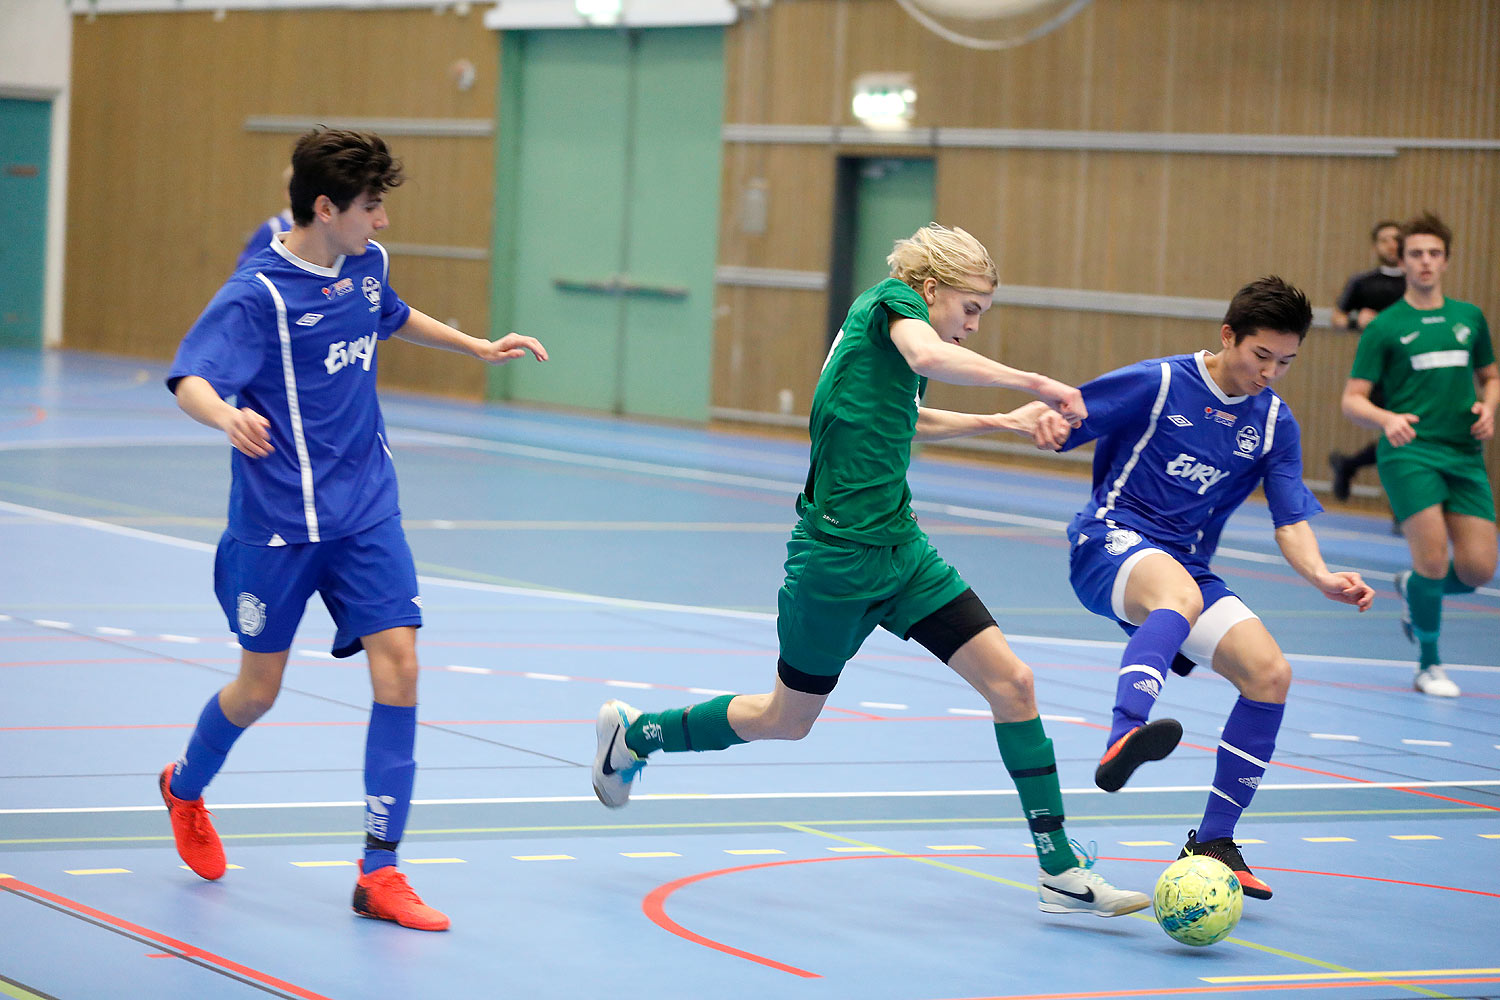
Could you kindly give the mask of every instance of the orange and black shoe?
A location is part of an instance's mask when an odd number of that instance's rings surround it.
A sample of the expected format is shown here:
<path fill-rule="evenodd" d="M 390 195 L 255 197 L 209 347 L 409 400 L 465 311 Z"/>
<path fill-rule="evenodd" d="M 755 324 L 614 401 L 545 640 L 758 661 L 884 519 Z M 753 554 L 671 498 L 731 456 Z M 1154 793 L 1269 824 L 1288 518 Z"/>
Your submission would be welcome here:
<path fill-rule="evenodd" d="M 168 764 L 159 776 L 159 790 L 168 810 L 176 847 L 181 858 L 194 873 L 207 880 L 217 880 L 226 872 L 226 860 L 220 839 L 215 830 L 202 798 L 191 800 L 180 799 L 171 794 L 170 783 L 175 764 Z"/>
<path fill-rule="evenodd" d="M 1152 721 L 1129 731 L 1109 747 L 1096 769 L 1095 782 L 1098 787 L 1108 792 L 1118 791 L 1141 764 L 1166 758 L 1176 747 L 1182 736 L 1182 726 L 1177 720 L 1166 718 Z"/>
<path fill-rule="evenodd" d="M 443 931 L 449 929 L 450 921 L 446 915 L 425 904 L 410 886 L 405 877 L 393 864 L 364 875 L 362 860 L 359 864 L 361 873 L 353 894 L 352 909 L 361 916 L 392 921 L 404 927 L 428 931 Z"/>
<path fill-rule="evenodd" d="M 1239 881 L 1244 895 L 1263 900 L 1272 898 L 1272 889 L 1248 868 L 1237 845 L 1231 837 L 1222 837 L 1199 843 L 1196 838 L 1197 831 L 1192 829 L 1178 859 L 1192 855 L 1201 855 L 1215 858 L 1231 869 Z"/>

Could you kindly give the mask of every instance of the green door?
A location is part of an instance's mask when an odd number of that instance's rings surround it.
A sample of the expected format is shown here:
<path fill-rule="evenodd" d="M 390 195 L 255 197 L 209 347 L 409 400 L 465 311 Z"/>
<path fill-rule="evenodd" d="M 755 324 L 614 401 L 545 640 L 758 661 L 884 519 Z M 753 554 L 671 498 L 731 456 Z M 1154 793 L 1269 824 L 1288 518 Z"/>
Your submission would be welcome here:
<path fill-rule="evenodd" d="M 39 347 L 42 342 L 42 319 L 50 132 L 50 102 L 0 98 L 0 232 L 5 235 L 0 241 L 0 347 Z"/>
<path fill-rule="evenodd" d="M 854 228 L 853 291 L 855 295 L 889 276 L 887 261 L 895 240 L 909 236 L 933 220 L 935 172 L 934 160 L 913 158 L 869 158 L 861 161 L 857 166 L 854 203 Z"/>
<path fill-rule="evenodd" d="M 492 385 L 492 395 L 599 410 L 701 421 L 708 416 L 721 149 L 723 30 L 699 29 L 529 31 L 507 40 L 502 59 L 520 63 L 502 71 L 495 282 L 495 322 L 543 340 L 552 361 L 508 366 Z"/>

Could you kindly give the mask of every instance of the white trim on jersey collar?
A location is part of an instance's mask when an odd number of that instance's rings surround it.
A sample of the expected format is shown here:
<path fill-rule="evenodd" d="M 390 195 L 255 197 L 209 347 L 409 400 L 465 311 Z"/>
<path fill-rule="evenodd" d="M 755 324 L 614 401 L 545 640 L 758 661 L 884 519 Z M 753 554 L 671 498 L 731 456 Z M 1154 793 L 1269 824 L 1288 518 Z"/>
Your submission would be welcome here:
<path fill-rule="evenodd" d="M 304 260 L 293 253 L 284 246 L 285 234 L 274 234 L 271 240 L 271 245 L 280 256 L 290 263 L 310 273 L 324 277 L 338 277 L 345 259 L 345 255 L 340 255 L 335 261 L 332 267 L 323 267 Z"/>
<path fill-rule="evenodd" d="M 1240 403 L 1248 399 L 1248 395 L 1243 395 L 1231 397 L 1225 394 L 1207 370 L 1204 359 L 1210 352 L 1203 350 L 1194 355 L 1198 371 L 1202 379 L 1211 392 L 1223 403 L 1232 405 Z"/>

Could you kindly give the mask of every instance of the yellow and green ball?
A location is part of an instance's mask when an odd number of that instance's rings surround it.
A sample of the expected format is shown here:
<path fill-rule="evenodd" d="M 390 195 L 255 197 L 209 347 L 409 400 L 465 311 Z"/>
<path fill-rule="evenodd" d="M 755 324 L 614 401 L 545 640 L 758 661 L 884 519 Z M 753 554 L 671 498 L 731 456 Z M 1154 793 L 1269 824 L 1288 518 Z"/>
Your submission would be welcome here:
<path fill-rule="evenodd" d="M 1241 917 L 1243 896 L 1239 881 L 1227 866 L 1215 858 L 1199 855 L 1191 855 L 1176 861 L 1163 872 L 1155 887 L 1154 904 L 1156 919 L 1166 933 L 1176 941 L 1193 946 L 1207 946 L 1222 940 L 1232 932 Z"/>

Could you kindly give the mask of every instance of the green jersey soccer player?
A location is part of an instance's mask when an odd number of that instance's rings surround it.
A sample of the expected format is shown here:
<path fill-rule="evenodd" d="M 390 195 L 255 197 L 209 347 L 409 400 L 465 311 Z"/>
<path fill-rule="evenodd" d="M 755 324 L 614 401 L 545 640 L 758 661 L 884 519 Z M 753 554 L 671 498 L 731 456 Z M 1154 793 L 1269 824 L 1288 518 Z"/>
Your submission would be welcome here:
<path fill-rule="evenodd" d="M 1379 475 L 1411 552 L 1412 569 L 1396 576 L 1396 589 L 1408 607 L 1402 626 L 1421 649 L 1413 687 L 1429 695 L 1454 698 L 1461 692 L 1441 667 L 1437 648 L 1444 593 L 1468 593 L 1492 579 L 1497 561 L 1495 506 L 1483 459 L 1483 442 L 1493 437 L 1495 412 L 1500 400 L 1500 375 L 1485 317 L 1475 305 L 1444 297 L 1441 280 L 1449 260 L 1452 233 L 1440 219 L 1424 214 L 1401 226 L 1399 256 L 1407 280 L 1405 296 L 1373 319 L 1362 335 L 1342 401 L 1343 412 L 1354 421 L 1382 431 L 1376 456 Z M 1370 397 L 1377 388 L 1384 405 L 1376 405 Z"/>
<path fill-rule="evenodd" d="M 924 646 L 975 688 L 990 705 L 1001 755 L 1015 783 L 1040 861 L 1040 909 L 1049 912 L 1086 912 L 1109 918 L 1147 907 L 1147 896 L 1114 888 L 1075 855 L 1067 838 L 1054 752 L 1038 716 L 1030 668 L 1015 655 L 979 598 L 933 548 L 914 518 L 906 477 L 911 443 L 1007 429 L 1030 437 L 1039 447 L 1054 448 L 1086 414 L 1078 390 L 1038 374 L 1018 371 L 961 347 L 991 304 L 998 274 L 986 248 L 963 230 L 932 225 L 899 242 L 888 259 L 892 276 L 856 298 L 822 368 L 810 416 L 811 465 L 797 508 L 801 517 L 790 538 L 778 613 L 779 663 L 771 693 L 723 696 L 686 708 L 644 713 L 615 700 L 599 711 L 593 786 L 604 805 L 617 808 L 627 803 L 632 781 L 652 751 L 711 751 L 754 740 L 800 739 L 808 734 L 846 664 L 877 625 Z M 1034 408 L 1029 415 L 956 413 L 923 407 L 920 400 L 928 378 L 956 384 L 1002 386 L 1027 390 L 1053 408 Z"/>

